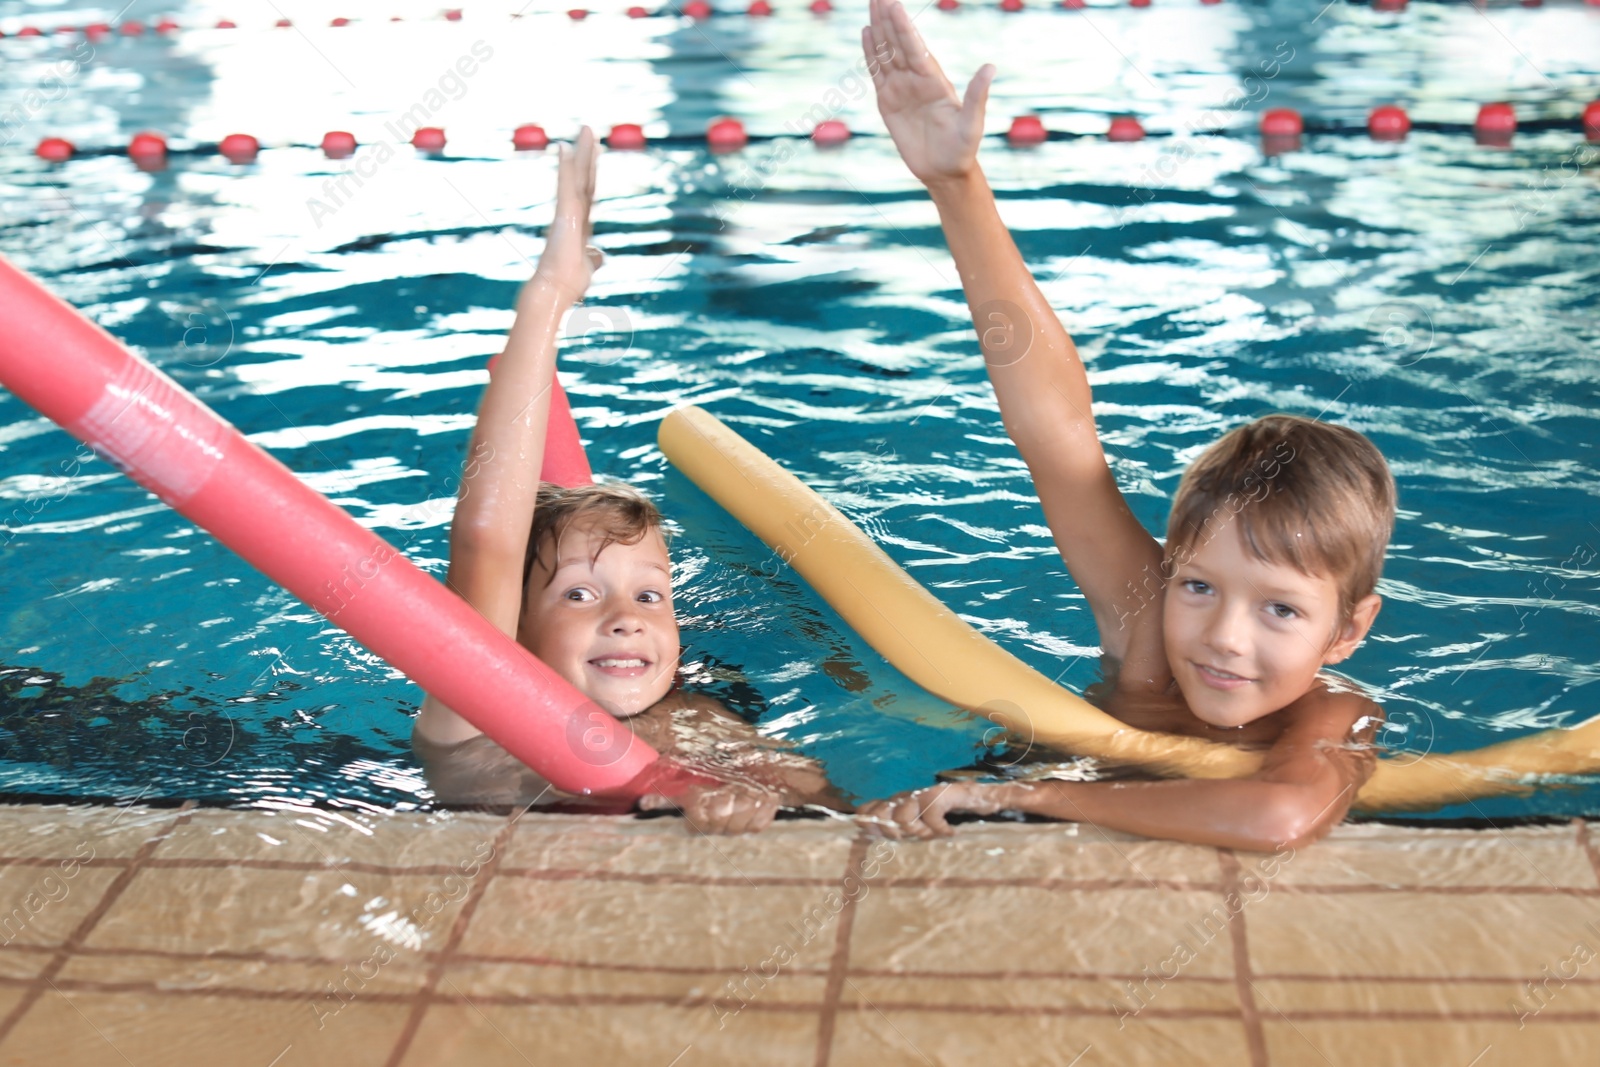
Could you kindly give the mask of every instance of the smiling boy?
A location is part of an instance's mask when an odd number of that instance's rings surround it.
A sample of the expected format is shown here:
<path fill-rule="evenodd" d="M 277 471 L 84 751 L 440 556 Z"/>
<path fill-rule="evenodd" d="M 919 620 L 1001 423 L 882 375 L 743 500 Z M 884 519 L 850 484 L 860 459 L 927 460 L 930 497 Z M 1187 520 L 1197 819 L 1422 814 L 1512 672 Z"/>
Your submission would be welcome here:
<path fill-rule="evenodd" d="M 866 54 L 890 56 L 874 73 L 879 109 L 902 157 L 936 204 L 979 334 L 1006 430 L 1025 459 L 1058 550 L 1091 607 L 1104 652 L 1108 712 L 1133 726 L 1265 749 L 1261 769 L 1246 779 L 1088 782 L 949 783 L 864 806 L 861 815 L 894 836 L 948 834 L 947 812 L 1017 810 L 1198 843 L 1266 850 L 1314 841 L 1342 819 L 1374 765 L 1373 736 L 1382 717 L 1377 704 L 1320 673 L 1348 657 L 1365 637 L 1381 605 L 1375 589 L 1395 515 L 1395 482 L 1372 442 L 1353 430 L 1293 416 L 1268 416 L 1225 435 L 1186 470 L 1174 500 L 1164 549 L 1134 518 L 1109 468 L 1093 422 L 1088 378 L 1078 352 L 1029 272 L 1001 218 L 977 158 L 993 64 L 984 64 L 960 99 L 897 1 L 871 0 L 871 25 L 862 30 Z M 1020 355 L 1012 349 L 1018 336 L 1032 339 Z"/>

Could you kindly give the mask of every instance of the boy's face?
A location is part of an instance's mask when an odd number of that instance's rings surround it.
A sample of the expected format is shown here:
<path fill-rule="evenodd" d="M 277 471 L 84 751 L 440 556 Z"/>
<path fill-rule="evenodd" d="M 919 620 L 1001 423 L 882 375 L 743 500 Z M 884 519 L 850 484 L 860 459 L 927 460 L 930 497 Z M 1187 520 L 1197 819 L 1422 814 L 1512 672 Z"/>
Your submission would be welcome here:
<path fill-rule="evenodd" d="M 637 544 L 611 543 L 594 556 L 602 535 L 579 519 L 564 531 L 553 560 L 544 557 L 532 568 L 518 640 L 557 673 L 612 714 L 624 718 L 643 712 L 665 696 L 673 683 L 679 651 L 679 634 L 671 599 L 669 558 L 660 531 L 653 529 Z"/>
<path fill-rule="evenodd" d="M 1193 547 L 1191 558 L 1177 569 L 1164 594 L 1164 638 L 1169 664 L 1191 711 L 1203 721 L 1218 727 L 1238 727 L 1289 705 L 1311 689 L 1320 667 L 1346 659 L 1369 629 L 1381 601 L 1371 594 L 1356 605 L 1351 620 L 1340 624 L 1338 583 L 1331 577 L 1307 575 L 1289 564 L 1266 563 L 1249 551 L 1236 521 L 1230 521 L 1213 539 Z"/>

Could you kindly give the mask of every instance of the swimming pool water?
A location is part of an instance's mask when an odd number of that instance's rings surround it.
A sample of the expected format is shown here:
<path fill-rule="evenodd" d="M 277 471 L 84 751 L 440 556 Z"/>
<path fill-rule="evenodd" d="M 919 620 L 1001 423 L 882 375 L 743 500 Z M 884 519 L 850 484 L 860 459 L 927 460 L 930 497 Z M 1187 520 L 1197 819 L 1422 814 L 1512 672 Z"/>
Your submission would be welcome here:
<path fill-rule="evenodd" d="M 455 482 L 480 392 L 552 208 L 555 152 L 513 155 L 508 131 L 535 120 L 557 135 L 629 121 L 679 140 L 602 159 L 595 240 L 608 253 L 561 370 L 596 469 L 656 492 L 675 526 L 676 589 L 690 678 L 818 757 L 850 793 L 879 797 L 972 761 L 994 733 L 922 695 L 854 637 L 790 570 L 667 465 L 653 444 L 660 416 L 686 401 L 705 405 L 833 501 L 954 610 L 1030 664 L 1079 691 L 1097 676 L 1092 620 L 1054 550 L 1021 461 L 1005 438 L 932 205 L 896 159 L 859 68 L 859 12 L 627 20 L 609 10 L 573 24 L 556 8 L 484 6 L 449 24 L 420 4 L 393 3 L 338 31 L 315 8 L 283 6 L 297 29 L 198 30 L 86 45 L 72 37 L 0 43 L 0 250 L 158 365 L 316 487 L 442 578 Z M 1033 111 L 1055 130 L 1098 135 L 1112 114 L 1135 113 L 1157 137 L 1132 145 L 1086 137 L 1015 150 L 993 137 L 981 158 L 1024 255 L 1090 363 L 1101 431 L 1136 513 L 1158 532 L 1183 465 L 1227 428 L 1272 410 L 1324 416 L 1368 433 L 1393 464 L 1402 503 L 1374 635 L 1346 667 L 1385 700 L 1396 757 L 1471 748 L 1591 718 L 1600 659 L 1600 497 L 1595 148 L 1542 120 L 1571 119 L 1600 88 L 1600 13 L 1577 4 L 1517 7 L 1416 4 L 1403 14 L 1279 3 L 919 14 L 917 23 L 960 84 L 985 60 L 998 63 L 988 128 Z M 0 790 L 14 794 L 175 797 L 272 806 L 406 806 L 429 800 L 406 743 L 418 689 L 8 394 L 0 394 L 0 576 Z M 326 129 L 348 128 L 368 147 L 433 88 L 451 145 L 441 161 L 398 150 L 357 185 L 314 147 Z M 1350 133 L 1309 133 L 1301 150 L 1266 157 L 1251 130 L 1264 107 L 1297 106 L 1315 123 L 1360 128 L 1370 106 L 1399 101 L 1427 128 L 1394 145 Z M 713 155 L 692 141 L 717 114 L 737 114 L 757 136 L 810 128 L 822 109 L 859 132 L 842 150 L 760 139 L 738 154 Z M 177 154 L 155 174 L 107 152 L 50 168 L 29 154 L 42 135 L 113 148 L 144 127 L 167 132 Z M 1450 817 L 1600 813 L 1600 786 L 1589 777 L 1519 797 L 1442 809 Z M 1454 128 L 1488 99 L 1510 99 L 1533 129 L 1496 148 Z M 114 11 L 0 1 L 0 29 L 90 22 Z M 183 148 L 251 131 L 266 148 L 248 168 Z M 197 1 L 172 9 L 186 27 L 244 13 Z M 477 41 L 493 48 L 472 77 L 441 80 Z M 61 90 L 28 95 L 69 66 Z"/>

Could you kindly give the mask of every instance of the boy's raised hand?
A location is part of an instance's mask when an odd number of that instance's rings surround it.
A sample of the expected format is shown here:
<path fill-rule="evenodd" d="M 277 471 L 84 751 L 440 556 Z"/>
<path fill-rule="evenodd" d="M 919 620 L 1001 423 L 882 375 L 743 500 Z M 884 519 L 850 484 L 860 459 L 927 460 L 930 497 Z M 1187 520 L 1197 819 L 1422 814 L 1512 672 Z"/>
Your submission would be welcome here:
<path fill-rule="evenodd" d="M 997 71 L 993 64 L 984 64 L 969 82 L 964 99 L 959 96 L 923 41 L 900 0 L 872 0 L 870 25 L 862 29 L 862 42 L 875 87 L 879 110 L 900 154 L 914 175 L 927 186 L 964 177 L 975 168 L 978 147 L 981 142 L 988 91 Z"/>
<path fill-rule="evenodd" d="M 594 197 L 598 150 L 593 130 L 584 125 L 573 146 L 559 145 L 557 204 L 554 218 L 546 231 L 546 246 L 540 257 L 533 280 L 555 286 L 563 296 L 573 302 L 580 300 L 586 292 L 593 273 L 604 261 L 603 253 L 589 243 L 592 236 L 590 213 Z"/>

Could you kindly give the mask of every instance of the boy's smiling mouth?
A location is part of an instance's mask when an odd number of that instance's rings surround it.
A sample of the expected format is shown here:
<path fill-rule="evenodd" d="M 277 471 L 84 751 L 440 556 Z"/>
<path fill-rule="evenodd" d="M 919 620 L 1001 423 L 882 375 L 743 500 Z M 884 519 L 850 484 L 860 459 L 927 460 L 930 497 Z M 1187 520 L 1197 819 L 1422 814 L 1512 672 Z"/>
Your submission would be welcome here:
<path fill-rule="evenodd" d="M 650 661 L 645 657 L 633 655 L 611 655 L 589 659 L 588 664 L 602 673 L 613 677 L 630 678 L 642 676 L 650 666 Z"/>
<path fill-rule="evenodd" d="M 1196 662 L 1193 665 L 1201 679 L 1209 686 L 1220 689 L 1232 689 L 1253 683 L 1256 680 Z"/>

